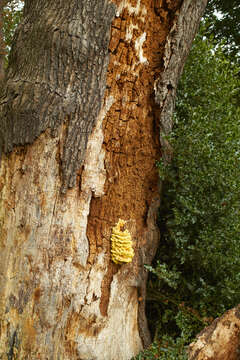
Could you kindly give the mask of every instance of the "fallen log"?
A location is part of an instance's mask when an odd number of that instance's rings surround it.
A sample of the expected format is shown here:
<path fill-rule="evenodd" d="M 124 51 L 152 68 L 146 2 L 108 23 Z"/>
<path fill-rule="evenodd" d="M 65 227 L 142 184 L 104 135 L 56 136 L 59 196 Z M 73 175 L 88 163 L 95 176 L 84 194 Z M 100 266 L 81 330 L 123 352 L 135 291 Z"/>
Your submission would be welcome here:
<path fill-rule="evenodd" d="M 207 327 L 197 336 L 196 341 L 190 344 L 188 350 L 188 360 L 240 360 L 240 304 L 238 306 L 226 312 L 224 315 L 219 318 L 215 319 L 211 325 Z"/>

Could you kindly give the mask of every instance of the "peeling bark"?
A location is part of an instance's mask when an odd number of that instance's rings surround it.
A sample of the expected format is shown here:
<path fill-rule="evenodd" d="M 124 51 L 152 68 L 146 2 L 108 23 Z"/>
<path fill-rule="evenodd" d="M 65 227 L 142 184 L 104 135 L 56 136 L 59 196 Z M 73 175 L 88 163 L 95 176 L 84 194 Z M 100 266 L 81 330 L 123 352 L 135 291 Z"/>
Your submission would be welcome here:
<path fill-rule="evenodd" d="M 209 326 L 202 331 L 197 337 L 196 341 L 189 346 L 188 353 L 188 360 L 238 360 L 240 356 L 240 341 L 239 343 L 240 335 L 240 304 L 237 307 L 233 309 L 226 312 L 222 317 L 218 318 Z"/>
<path fill-rule="evenodd" d="M 199 20 L 200 12 L 188 12 L 189 9 L 204 8 L 205 0 L 185 1 L 116 0 L 114 4 L 106 1 L 75 1 L 51 0 L 29 0 L 25 2 L 24 19 L 18 31 L 0 103 L 2 156 L 0 172 L 0 359 L 72 359 L 122 360 L 129 359 L 150 343 L 150 338 L 144 310 L 147 274 L 143 264 L 151 264 L 159 239 L 156 217 L 160 201 L 158 176 L 155 163 L 160 157 L 159 118 L 164 123 L 170 118 L 177 80 Z M 133 240 L 135 255 L 132 263 L 117 266 L 111 261 L 110 250 L 111 230 L 120 218 L 124 219 Z M 174 91 L 167 86 L 165 72 L 170 78 Z M 176 34 L 185 38 L 179 43 L 176 39 Z M 182 52 L 182 42 L 187 44 Z M 196 25 L 186 27 L 190 22 Z M 177 65 L 174 71 L 172 62 Z M 40 40 L 35 42 L 40 33 Z"/>

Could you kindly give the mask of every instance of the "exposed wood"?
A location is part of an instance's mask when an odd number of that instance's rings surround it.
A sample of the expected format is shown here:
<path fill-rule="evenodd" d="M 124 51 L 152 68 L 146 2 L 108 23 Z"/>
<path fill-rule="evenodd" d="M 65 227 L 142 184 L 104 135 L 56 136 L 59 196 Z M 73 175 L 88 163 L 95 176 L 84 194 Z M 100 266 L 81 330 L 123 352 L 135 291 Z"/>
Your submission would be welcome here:
<path fill-rule="evenodd" d="M 222 317 L 218 318 L 209 326 L 202 331 L 197 337 L 196 341 L 189 346 L 188 353 L 188 360 L 238 360 L 240 356 L 240 344 L 239 340 L 240 336 L 240 305 L 239 305 L 233 309 L 226 312 Z"/>
<path fill-rule="evenodd" d="M 159 119 L 165 119 L 165 109 L 170 108 L 166 118 L 170 119 L 171 103 L 186 54 L 176 40 L 176 33 L 184 34 L 185 48 L 189 49 L 194 33 L 197 29 L 200 13 L 192 10 L 206 4 L 206 0 L 184 1 L 116 0 L 114 5 L 105 1 L 72 1 L 54 0 L 27 0 L 23 24 L 18 28 L 17 40 L 12 53 L 2 98 L 0 102 L 1 120 L 0 128 L 3 150 L 0 173 L 0 359 L 67 359 L 127 360 L 151 342 L 144 310 L 147 274 L 143 265 L 152 261 L 159 239 L 156 217 L 160 200 L 158 178 L 155 162 L 160 158 Z M 124 219 L 133 241 L 135 256 L 130 264 L 116 265 L 111 261 L 110 242 L 112 229 L 119 219 Z M 169 74 L 174 91 L 168 88 L 164 76 L 165 70 Z M 171 58 L 177 66 L 175 71 L 172 66 Z M 190 22 L 196 26 L 185 27 Z M 114 8 L 116 15 L 112 22 Z M 40 40 L 35 42 L 40 33 Z"/>

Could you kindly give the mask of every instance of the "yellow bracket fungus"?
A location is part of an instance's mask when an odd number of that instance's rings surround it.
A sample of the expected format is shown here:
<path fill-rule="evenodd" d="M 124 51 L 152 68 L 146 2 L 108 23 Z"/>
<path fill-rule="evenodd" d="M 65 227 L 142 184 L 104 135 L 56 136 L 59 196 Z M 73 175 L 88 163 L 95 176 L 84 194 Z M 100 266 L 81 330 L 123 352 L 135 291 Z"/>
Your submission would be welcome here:
<path fill-rule="evenodd" d="M 111 241 L 111 257 L 113 262 L 117 264 L 119 264 L 128 263 L 132 261 L 134 255 L 134 251 L 132 247 L 132 240 L 131 235 L 127 229 L 126 228 L 126 221 L 119 219 L 119 220 L 115 227 L 114 226 L 112 230 Z"/>

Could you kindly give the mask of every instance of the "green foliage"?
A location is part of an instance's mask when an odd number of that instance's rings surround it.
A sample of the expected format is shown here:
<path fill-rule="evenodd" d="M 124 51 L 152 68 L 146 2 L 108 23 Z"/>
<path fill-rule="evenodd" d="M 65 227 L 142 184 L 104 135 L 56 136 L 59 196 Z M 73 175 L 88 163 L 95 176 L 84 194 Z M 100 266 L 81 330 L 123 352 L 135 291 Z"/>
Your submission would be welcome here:
<path fill-rule="evenodd" d="M 215 40 L 220 42 L 224 39 L 224 44 L 223 50 L 233 58 L 231 59 L 238 61 L 240 64 L 240 20 L 240 7 L 239 0 L 210 0 L 208 3 L 205 15 L 205 19 L 208 25 L 206 36 L 213 35 Z"/>
<path fill-rule="evenodd" d="M 149 348 L 142 352 L 137 356 L 136 355 L 135 360 L 154 360 L 158 359 L 165 360 L 187 360 L 187 357 L 185 349 L 185 343 L 183 339 L 184 338 L 177 338 L 175 342 L 172 338 L 172 337 L 167 336 L 163 336 L 161 343 L 157 342 L 153 342 L 153 343 Z"/>
<path fill-rule="evenodd" d="M 191 298 L 191 306 L 200 311 L 204 311 L 215 316 L 238 302 L 240 291 L 240 285 L 238 281 L 240 264 L 239 254 L 240 250 L 239 194 L 240 184 L 240 109 L 237 105 L 239 98 L 239 68 L 233 67 L 231 63 L 223 54 L 219 46 L 217 50 L 208 41 L 199 36 L 195 43 L 180 84 L 176 111 L 175 128 L 172 134 L 172 144 L 175 154 L 171 165 L 165 169 L 166 177 L 163 204 L 160 216 L 161 228 L 166 227 L 162 240 L 161 261 L 167 263 L 170 270 L 174 265 L 184 276 L 178 285 L 184 295 L 184 299 Z M 198 301 L 201 296 L 201 305 Z"/>
<path fill-rule="evenodd" d="M 22 15 L 23 0 L 9 0 L 11 1 L 7 1 L 7 5 L 4 7 L 3 18 L 3 28 L 5 44 L 6 44 L 8 52 L 10 50 L 13 38 L 14 33 L 17 26 L 20 22 Z"/>
<path fill-rule="evenodd" d="M 171 165 L 165 166 L 161 161 L 158 165 L 160 177 L 163 181 L 163 195 L 159 218 L 161 241 L 154 267 L 147 267 L 152 274 L 149 283 L 148 296 L 149 300 L 148 315 L 151 321 L 158 319 L 154 326 L 154 345 L 137 359 L 186 359 L 185 346 L 190 343 L 196 334 L 213 319 L 238 303 L 240 294 L 240 162 L 240 94 L 239 67 L 226 57 L 222 44 L 216 46 L 212 40 L 207 40 L 200 32 L 195 41 L 179 86 L 175 117 L 175 125 L 170 139 L 173 149 L 173 159 Z"/>
<path fill-rule="evenodd" d="M 168 269 L 166 264 L 161 264 L 160 261 L 157 261 L 156 266 L 154 269 L 152 266 L 146 265 L 145 266 L 146 269 L 150 271 L 154 274 L 157 275 L 159 282 L 159 287 L 162 280 L 163 283 L 167 283 L 171 288 L 176 289 L 177 287 L 179 277 L 180 273 L 176 271 L 176 267 L 174 266 L 172 271 Z"/>

